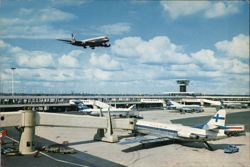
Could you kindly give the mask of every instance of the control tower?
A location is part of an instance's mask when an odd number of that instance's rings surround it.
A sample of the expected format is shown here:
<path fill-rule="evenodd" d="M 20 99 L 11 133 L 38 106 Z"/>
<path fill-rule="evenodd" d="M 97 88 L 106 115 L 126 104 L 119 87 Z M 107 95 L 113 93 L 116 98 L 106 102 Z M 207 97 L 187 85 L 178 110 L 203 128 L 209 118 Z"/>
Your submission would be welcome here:
<path fill-rule="evenodd" d="M 191 80 L 182 79 L 180 80 L 175 81 L 178 82 L 176 83 L 180 85 L 180 92 L 185 92 L 188 90 L 186 88 L 190 81 Z"/>

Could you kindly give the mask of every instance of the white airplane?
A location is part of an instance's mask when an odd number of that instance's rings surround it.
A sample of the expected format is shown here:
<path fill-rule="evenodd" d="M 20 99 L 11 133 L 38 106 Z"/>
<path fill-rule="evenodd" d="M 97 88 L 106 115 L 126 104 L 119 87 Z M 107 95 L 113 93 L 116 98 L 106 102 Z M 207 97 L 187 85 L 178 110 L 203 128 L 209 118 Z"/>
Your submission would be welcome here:
<path fill-rule="evenodd" d="M 167 109 L 172 109 L 177 110 L 181 112 L 202 112 L 205 110 L 199 105 L 186 105 L 182 104 L 169 100 L 168 99 L 166 106 L 167 104 Z"/>
<path fill-rule="evenodd" d="M 138 116 L 138 112 L 139 111 L 135 110 L 135 105 L 133 105 L 128 108 L 116 108 L 111 106 L 107 108 L 87 108 L 80 111 L 78 112 L 89 112 L 91 116 L 92 115 L 98 115 L 102 112 L 103 113 L 108 113 L 110 110 L 110 114 L 113 116 L 122 117 L 136 117 Z"/>
<path fill-rule="evenodd" d="M 72 45 L 77 46 L 82 46 L 83 48 L 87 48 L 87 46 L 88 46 L 93 49 L 96 47 L 110 47 L 110 44 L 107 42 L 109 42 L 109 38 L 105 36 L 101 36 L 93 38 L 81 40 L 76 40 L 76 39 L 73 33 L 71 34 L 71 38 L 70 40 L 66 39 L 58 39 L 56 40 L 63 41 Z"/>
<path fill-rule="evenodd" d="M 243 108 L 247 108 L 247 105 L 246 104 L 238 103 L 222 103 L 222 107 L 223 106 L 226 108 L 239 109 Z"/>
<path fill-rule="evenodd" d="M 137 121 L 135 127 L 135 132 L 140 133 L 138 134 L 143 134 L 146 136 L 141 136 L 130 138 L 126 138 L 119 141 L 120 144 L 125 144 L 140 143 L 144 144 L 146 143 L 157 142 L 171 139 L 174 140 L 188 141 L 197 142 L 203 142 L 205 145 L 209 150 L 213 150 L 213 148 L 206 142 L 209 141 L 223 139 L 229 137 L 224 133 L 225 127 L 226 111 L 223 109 L 221 109 L 203 126 L 200 128 L 196 128 L 182 125 L 172 124 L 167 124 L 151 122 L 140 120 Z"/>
<path fill-rule="evenodd" d="M 69 104 L 75 105 L 77 106 L 78 112 L 80 112 L 84 114 L 98 116 L 96 115 L 100 115 L 101 111 L 103 113 L 108 113 L 110 110 L 110 112 L 112 116 L 123 117 L 132 117 L 141 118 L 143 117 L 139 116 L 139 112 L 136 110 L 135 105 L 133 105 L 128 108 L 117 108 L 102 102 L 98 102 L 102 104 L 102 107 L 96 105 L 95 103 L 97 103 L 96 101 L 92 102 L 94 103 L 93 105 L 99 108 L 91 108 L 86 105 L 84 100 L 70 100 Z M 89 101 L 85 100 L 87 101 L 85 102 L 91 102 Z"/>

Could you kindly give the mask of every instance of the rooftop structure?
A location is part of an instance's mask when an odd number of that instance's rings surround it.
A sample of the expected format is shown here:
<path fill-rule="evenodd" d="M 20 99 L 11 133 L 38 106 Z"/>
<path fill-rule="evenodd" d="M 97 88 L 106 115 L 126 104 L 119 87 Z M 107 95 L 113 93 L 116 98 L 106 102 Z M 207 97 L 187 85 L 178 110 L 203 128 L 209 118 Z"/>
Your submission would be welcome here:
<path fill-rule="evenodd" d="M 178 82 L 176 83 L 180 85 L 180 92 L 185 92 L 188 90 L 186 88 L 190 81 L 191 80 L 182 79 L 180 80 L 175 81 Z"/>

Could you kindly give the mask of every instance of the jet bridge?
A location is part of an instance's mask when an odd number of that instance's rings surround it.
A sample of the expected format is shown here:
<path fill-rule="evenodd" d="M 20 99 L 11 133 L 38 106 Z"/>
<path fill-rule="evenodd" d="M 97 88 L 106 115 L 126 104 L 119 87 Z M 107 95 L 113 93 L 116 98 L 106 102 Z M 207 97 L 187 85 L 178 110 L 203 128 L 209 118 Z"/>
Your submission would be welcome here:
<path fill-rule="evenodd" d="M 19 127 L 21 134 L 21 136 L 19 145 L 19 149 L 20 153 L 25 154 L 29 154 L 34 152 L 34 144 L 35 126 L 47 126 L 68 127 L 72 127 L 93 128 L 97 129 L 97 133 L 94 137 L 95 140 L 98 140 L 110 142 L 118 142 L 118 137 L 113 133 L 113 129 L 117 129 L 134 130 L 135 123 L 135 119 L 131 118 L 121 119 L 114 119 L 110 117 L 99 117 L 78 115 L 74 115 L 53 113 L 36 112 L 29 110 L 24 110 L 16 112 L 0 112 L 0 127 Z"/>

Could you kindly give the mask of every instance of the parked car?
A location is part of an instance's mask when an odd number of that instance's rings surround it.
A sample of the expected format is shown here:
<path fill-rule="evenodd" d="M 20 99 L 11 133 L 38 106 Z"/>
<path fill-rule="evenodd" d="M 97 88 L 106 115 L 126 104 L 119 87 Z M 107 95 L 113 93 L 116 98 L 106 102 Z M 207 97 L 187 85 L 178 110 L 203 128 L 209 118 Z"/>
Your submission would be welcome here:
<path fill-rule="evenodd" d="M 234 153 L 239 152 L 239 148 L 235 145 L 232 144 L 228 145 L 224 148 L 224 153 Z"/>

